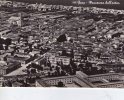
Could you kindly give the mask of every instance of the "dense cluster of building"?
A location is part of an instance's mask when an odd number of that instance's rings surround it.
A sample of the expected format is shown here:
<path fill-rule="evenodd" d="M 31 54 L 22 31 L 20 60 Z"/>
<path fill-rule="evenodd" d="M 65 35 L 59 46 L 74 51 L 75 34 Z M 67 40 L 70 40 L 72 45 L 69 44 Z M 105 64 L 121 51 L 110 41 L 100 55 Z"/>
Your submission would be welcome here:
<path fill-rule="evenodd" d="M 55 86 L 60 87 L 100 87 L 104 88 L 109 87 L 124 87 L 124 77 L 123 79 L 124 66 L 124 11 L 122 10 L 104 9 L 92 7 L 80 7 L 57 5 L 33 4 L 18 2 L 5 1 L 1 1 L 0 4 L 0 85 L 4 87 L 8 86 L 9 87 L 13 86 L 14 87 L 40 86 L 43 87 Z"/>

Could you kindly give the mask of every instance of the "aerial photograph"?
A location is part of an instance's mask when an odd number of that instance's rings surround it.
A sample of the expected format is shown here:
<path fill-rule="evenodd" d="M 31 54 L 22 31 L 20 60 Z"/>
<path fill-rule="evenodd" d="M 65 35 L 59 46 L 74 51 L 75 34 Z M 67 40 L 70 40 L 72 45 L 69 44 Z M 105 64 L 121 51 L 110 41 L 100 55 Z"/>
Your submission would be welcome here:
<path fill-rule="evenodd" d="M 68 88 L 124 88 L 124 5 L 124 0 L 0 0 L 0 87 L 45 87 Z"/>

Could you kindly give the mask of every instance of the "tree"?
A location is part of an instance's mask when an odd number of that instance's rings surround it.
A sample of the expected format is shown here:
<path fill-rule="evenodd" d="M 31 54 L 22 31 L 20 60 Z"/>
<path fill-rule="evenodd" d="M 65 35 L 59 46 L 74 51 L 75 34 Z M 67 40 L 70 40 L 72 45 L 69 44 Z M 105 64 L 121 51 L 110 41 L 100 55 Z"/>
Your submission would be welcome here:
<path fill-rule="evenodd" d="M 89 55 L 92 54 L 93 50 L 94 49 L 90 48 L 87 50 L 87 52 Z"/>
<path fill-rule="evenodd" d="M 48 59 L 47 64 L 48 65 L 46 66 L 51 67 L 51 63 Z"/>
<path fill-rule="evenodd" d="M 57 87 L 64 87 L 65 86 L 63 82 L 60 81 L 60 83 L 59 81 Z"/>
<path fill-rule="evenodd" d="M 18 51 L 19 48 L 16 46 L 14 46 L 14 52 Z"/>
<path fill-rule="evenodd" d="M 91 63 L 87 61 L 85 65 L 85 66 L 89 68 L 89 69 L 92 68 L 92 63 Z"/>
<path fill-rule="evenodd" d="M 66 51 L 67 50 L 62 50 L 62 56 L 68 56 L 68 55 Z"/>
<path fill-rule="evenodd" d="M 0 44 L 4 44 L 4 39 L 2 38 L 0 38 Z"/>
<path fill-rule="evenodd" d="M 27 74 L 30 74 L 30 72 L 28 68 L 27 70 Z"/>
<path fill-rule="evenodd" d="M 99 53 L 96 54 L 97 58 L 100 59 L 101 55 L 100 51 Z"/>
<path fill-rule="evenodd" d="M 60 65 L 62 70 L 66 69 L 64 67 L 64 65 L 61 59 Z"/>
<path fill-rule="evenodd" d="M 60 68 L 61 67 L 56 66 L 56 71 L 59 72 Z"/>
<path fill-rule="evenodd" d="M 12 51 L 11 54 L 12 57 L 15 53 L 15 51 Z"/>
<path fill-rule="evenodd" d="M 79 68 L 83 70 L 84 66 L 83 64 L 79 64 L 78 67 Z"/>
<path fill-rule="evenodd" d="M 0 50 L 4 50 L 3 44 L 0 44 Z"/>
<path fill-rule="evenodd" d="M 74 42 L 73 39 L 70 39 L 69 42 L 72 43 Z"/>
<path fill-rule="evenodd" d="M 5 48 L 5 50 L 8 50 L 8 45 L 6 45 Z"/>
<path fill-rule="evenodd" d="M 63 71 L 61 71 L 61 76 L 65 76 L 67 74 Z"/>
<path fill-rule="evenodd" d="M 29 77 L 28 79 L 27 77 L 27 81 L 30 83 L 35 83 L 36 78 Z"/>
<path fill-rule="evenodd" d="M 43 67 L 37 64 L 33 63 L 28 67 L 30 67 L 43 71 Z"/>
<path fill-rule="evenodd" d="M 31 69 L 31 73 L 34 74 L 36 73 L 36 69 Z"/>
<path fill-rule="evenodd" d="M 58 72 L 56 70 L 54 73 L 55 77 L 59 76 L 58 75 Z"/>
<path fill-rule="evenodd" d="M 5 40 L 5 45 L 9 46 L 10 44 L 11 46 L 12 39 L 8 38 Z"/>
<path fill-rule="evenodd" d="M 12 87 L 12 82 L 10 81 L 8 81 L 8 86 L 11 87 Z"/>
<path fill-rule="evenodd" d="M 70 56 L 72 57 L 70 58 L 74 58 L 74 50 L 72 48 L 71 52 Z"/>
<path fill-rule="evenodd" d="M 5 62 L 6 60 L 7 62 L 7 56 L 6 56 L 3 58 Z"/>
<path fill-rule="evenodd" d="M 71 65 L 73 70 L 74 68 L 75 72 L 77 70 L 77 66 L 71 58 L 70 63 L 70 67 Z"/>
<path fill-rule="evenodd" d="M 66 35 L 64 34 L 62 35 L 61 35 L 57 38 L 57 42 L 62 42 L 67 41 Z"/>
<path fill-rule="evenodd" d="M 53 71 L 52 67 L 50 67 L 50 71 Z"/>
<path fill-rule="evenodd" d="M 5 87 L 5 83 L 3 81 L 2 83 L 2 87 Z"/>
<path fill-rule="evenodd" d="M 51 75 L 49 71 L 48 73 L 48 77 L 52 76 Z"/>

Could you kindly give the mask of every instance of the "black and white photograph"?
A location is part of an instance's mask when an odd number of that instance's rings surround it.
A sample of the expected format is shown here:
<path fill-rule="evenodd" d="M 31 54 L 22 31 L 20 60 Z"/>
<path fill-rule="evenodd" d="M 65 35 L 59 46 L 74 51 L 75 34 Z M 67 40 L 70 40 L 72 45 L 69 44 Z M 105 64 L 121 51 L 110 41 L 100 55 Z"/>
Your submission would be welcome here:
<path fill-rule="evenodd" d="M 66 88 L 124 88 L 124 0 L 0 0 L 0 87 L 43 87 Z"/>

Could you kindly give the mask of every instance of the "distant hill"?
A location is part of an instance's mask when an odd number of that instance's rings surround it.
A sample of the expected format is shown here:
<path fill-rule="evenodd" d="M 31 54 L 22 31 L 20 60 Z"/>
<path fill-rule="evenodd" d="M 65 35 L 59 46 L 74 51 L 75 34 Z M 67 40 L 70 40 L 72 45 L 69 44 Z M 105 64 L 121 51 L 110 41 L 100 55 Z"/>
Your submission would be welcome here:
<path fill-rule="evenodd" d="M 79 1 L 77 0 L 10 0 L 13 1 L 17 1 L 21 2 L 19 1 L 23 2 L 34 3 L 39 3 L 50 4 L 63 5 L 73 5 L 72 2 L 73 1 Z M 104 8 L 108 8 L 119 9 L 123 9 L 124 11 L 124 0 L 90 0 L 89 1 L 101 2 L 100 1 L 102 2 L 109 1 L 117 2 L 116 1 L 120 2 L 120 5 L 80 5 L 83 6 L 92 6 Z M 79 0 L 82 2 L 87 2 L 88 0 Z M 77 4 L 76 6 L 78 6 Z"/>

